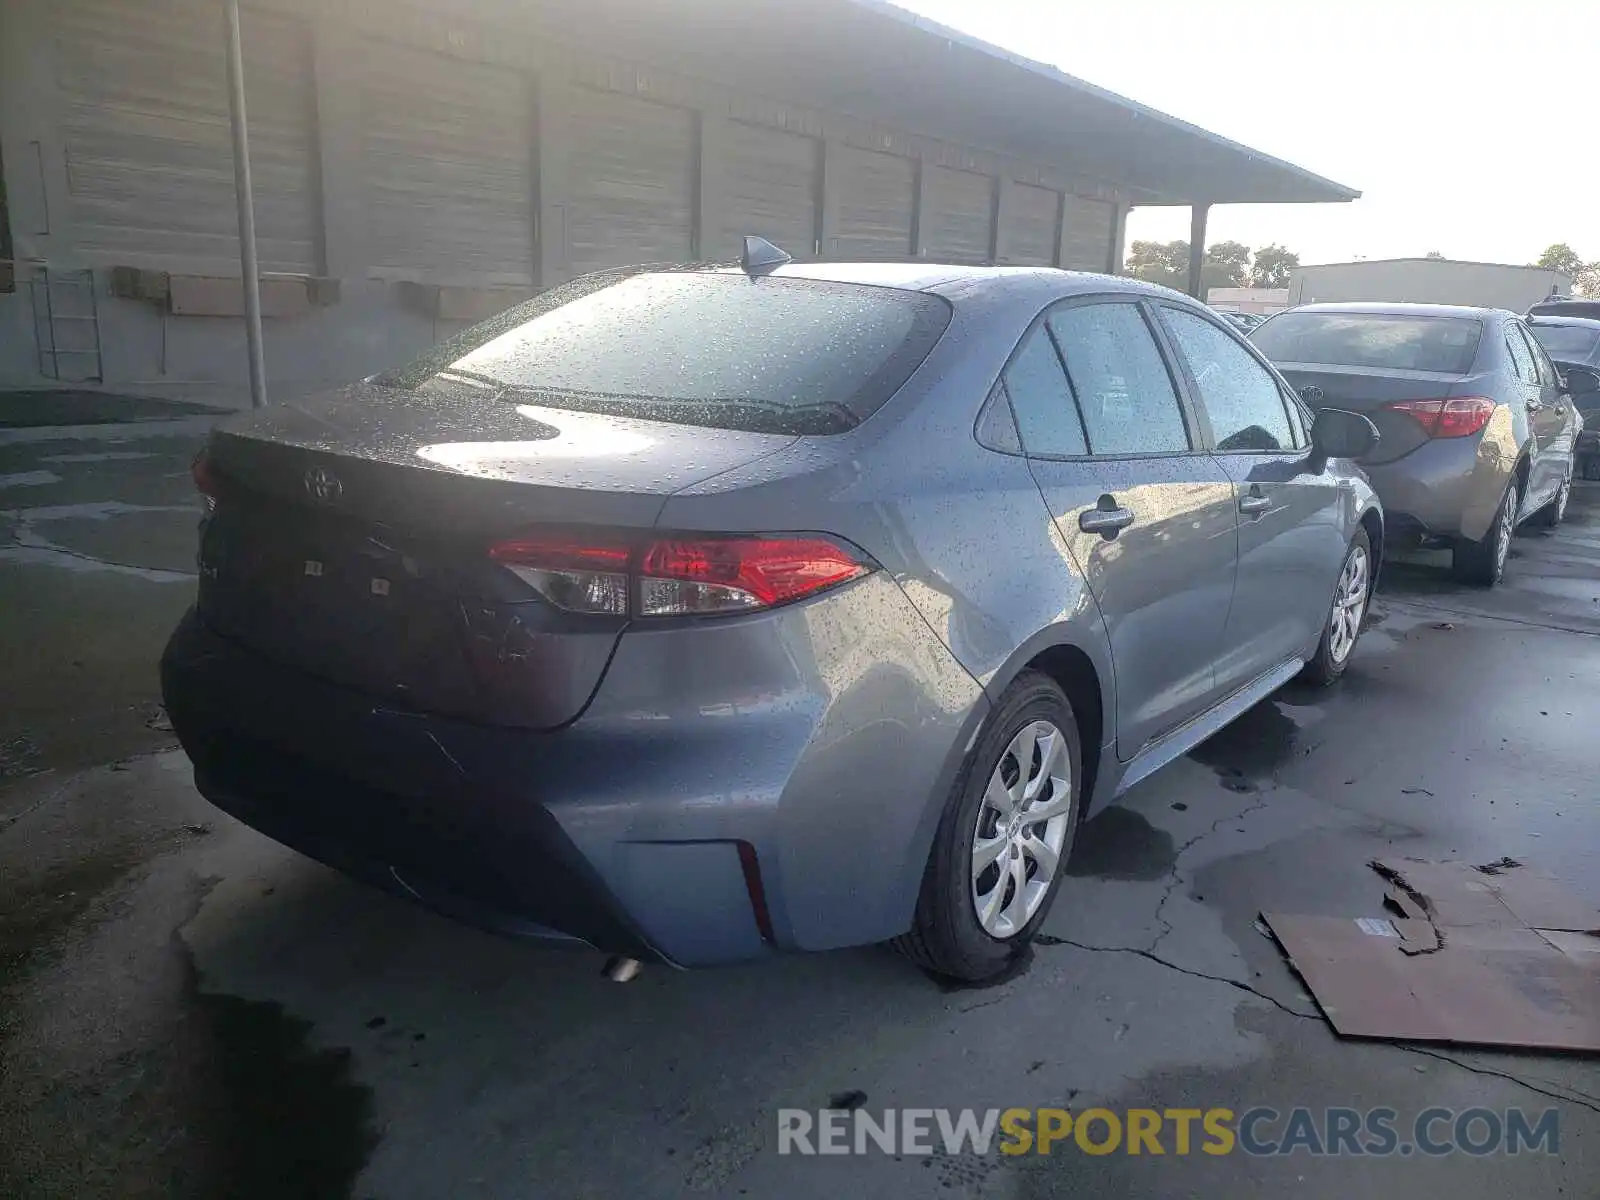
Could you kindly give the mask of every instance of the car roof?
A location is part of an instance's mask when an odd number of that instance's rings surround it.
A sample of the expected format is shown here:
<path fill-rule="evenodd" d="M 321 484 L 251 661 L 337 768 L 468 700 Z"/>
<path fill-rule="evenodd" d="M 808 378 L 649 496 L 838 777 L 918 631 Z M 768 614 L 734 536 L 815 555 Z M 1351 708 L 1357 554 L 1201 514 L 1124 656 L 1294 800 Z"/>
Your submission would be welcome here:
<path fill-rule="evenodd" d="M 1532 325 L 1576 327 L 1600 333 L 1600 319 L 1596 319 L 1550 314 L 1534 314 L 1526 319 Z"/>
<path fill-rule="evenodd" d="M 1514 315 L 1507 310 L 1498 308 L 1419 303 L 1381 302 L 1326 302 L 1306 304 L 1287 311 L 1298 312 L 1343 312 L 1351 314 L 1479 318 Z"/>
<path fill-rule="evenodd" d="M 1112 291 L 1131 292 L 1198 303 L 1178 292 L 1135 278 L 1039 267 L 978 266 L 965 264 L 884 262 L 790 262 L 767 273 L 773 276 L 870 285 L 969 297 L 979 293 L 1046 293 L 1063 297 L 1078 294 L 1097 294 Z"/>

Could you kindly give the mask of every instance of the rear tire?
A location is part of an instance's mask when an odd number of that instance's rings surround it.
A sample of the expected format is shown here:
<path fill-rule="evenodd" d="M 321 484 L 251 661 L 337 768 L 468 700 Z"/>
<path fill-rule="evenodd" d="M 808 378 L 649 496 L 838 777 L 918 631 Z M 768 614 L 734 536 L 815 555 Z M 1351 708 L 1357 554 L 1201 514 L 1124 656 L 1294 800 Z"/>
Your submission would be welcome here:
<path fill-rule="evenodd" d="M 1511 540 L 1516 528 L 1520 493 L 1517 479 L 1514 475 L 1484 537 L 1476 542 L 1459 541 L 1453 551 L 1453 574 L 1462 582 L 1491 588 L 1501 581 L 1509 554 Z"/>
<path fill-rule="evenodd" d="M 1073 709 L 1058 685 L 1045 674 L 1031 670 L 1022 672 L 1000 698 L 946 804 L 924 874 L 912 929 L 892 943 L 904 956 L 934 974 L 962 982 L 979 982 L 1003 973 L 1023 953 L 1046 918 L 1063 879 L 1081 812 L 1081 744 Z"/>
<path fill-rule="evenodd" d="M 1343 675 L 1350 662 L 1364 624 L 1372 592 L 1375 570 L 1369 534 L 1362 527 L 1356 533 L 1347 550 L 1316 654 L 1303 668 L 1302 677 L 1315 684 L 1330 685 Z"/>

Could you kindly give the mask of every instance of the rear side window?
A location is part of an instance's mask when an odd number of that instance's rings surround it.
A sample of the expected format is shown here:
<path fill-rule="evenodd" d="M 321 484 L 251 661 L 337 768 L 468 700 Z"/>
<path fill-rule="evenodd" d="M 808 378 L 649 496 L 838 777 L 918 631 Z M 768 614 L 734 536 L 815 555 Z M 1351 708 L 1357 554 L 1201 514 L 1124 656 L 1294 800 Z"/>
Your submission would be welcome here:
<path fill-rule="evenodd" d="M 1527 326 L 1519 322 L 1516 326 L 1518 332 L 1525 342 L 1533 358 L 1537 374 L 1542 385 L 1549 386 L 1556 385 L 1559 381 L 1559 373 L 1540 342 L 1533 336 Z"/>
<path fill-rule="evenodd" d="M 1272 374 L 1229 334 L 1196 314 L 1163 305 L 1162 314 L 1187 364 L 1207 414 L 1218 451 L 1274 452 L 1295 449 L 1296 439 L 1277 381 Z"/>
<path fill-rule="evenodd" d="M 922 292 L 802 279 L 705 273 L 642 273 L 582 294 L 506 329 L 501 321 L 494 336 L 446 362 L 433 361 L 414 386 L 503 388 L 512 400 L 714 427 L 818 435 L 848 430 L 882 405 L 922 362 L 949 323 L 949 306 L 942 298 Z M 418 373 L 406 370 L 395 377 L 411 382 Z"/>
<path fill-rule="evenodd" d="M 1014 411 L 1024 449 L 1029 454 L 1046 457 L 1081 456 L 1088 452 L 1083 430 L 1059 359 L 1044 328 L 1040 325 L 1029 334 L 1005 372 L 1004 385 Z"/>
<path fill-rule="evenodd" d="M 1053 311 L 1047 323 L 1059 348 L 1085 428 L 1089 453 L 1100 457 L 1189 451 L 1190 441 L 1173 381 L 1140 308 L 1131 302 L 1067 306 Z"/>
<path fill-rule="evenodd" d="M 1250 333 L 1253 344 L 1273 362 L 1368 367 L 1384 370 L 1413 370 L 1463 375 L 1471 370 L 1482 331 L 1482 322 L 1471 318 L 1335 312 L 1286 312 L 1273 317 Z"/>
<path fill-rule="evenodd" d="M 1532 353 L 1516 326 L 1508 326 L 1505 331 L 1506 341 L 1517 374 L 1524 382 L 1536 384 L 1540 382 Z"/>

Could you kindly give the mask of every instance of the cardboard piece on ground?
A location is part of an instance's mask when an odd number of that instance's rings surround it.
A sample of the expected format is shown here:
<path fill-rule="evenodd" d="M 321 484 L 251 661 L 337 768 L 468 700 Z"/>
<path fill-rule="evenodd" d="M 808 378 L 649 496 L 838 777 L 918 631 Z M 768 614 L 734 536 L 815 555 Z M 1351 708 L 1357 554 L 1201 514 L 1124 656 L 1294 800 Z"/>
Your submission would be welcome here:
<path fill-rule="evenodd" d="M 1345 1037 L 1600 1051 L 1600 912 L 1567 893 L 1556 882 L 1523 866 L 1498 864 L 1488 870 L 1467 864 L 1395 859 L 1371 864 L 1389 885 L 1385 902 L 1404 916 L 1388 919 L 1261 914 L 1336 1031 Z"/>

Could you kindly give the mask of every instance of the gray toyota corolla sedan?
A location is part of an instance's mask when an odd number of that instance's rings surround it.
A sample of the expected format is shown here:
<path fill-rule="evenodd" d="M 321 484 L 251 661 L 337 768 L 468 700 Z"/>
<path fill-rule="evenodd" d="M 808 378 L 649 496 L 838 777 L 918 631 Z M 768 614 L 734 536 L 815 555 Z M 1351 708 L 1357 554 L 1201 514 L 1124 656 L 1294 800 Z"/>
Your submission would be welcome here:
<path fill-rule="evenodd" d="M 410 367 L 314 401 L 280 405 L 219 427 L 195 469 L 205 500 L 198 603 L 175 632 L 161 664 L 166 702 L 205 797 L 250 825 L 326 863 L 469 922 L 526 936 L 575 939 L 625 957 L 690 966 L 890 940 L 931 971 L 972 980 L 1001 971 L 1044 921 L 1080 821 L 1302 672 L 1331 682 L 1350 661 L 1377 568 L 1384 528 L 1374 492 L 1349 464 L 1377 435 L 1365 417 L 1307 413 L 1265 360 L 1216 314 L 1177 293 L 1133 281 L 1044 270 L 899 264 L 641 270 L 579 280 L 464 334 Z"/>

